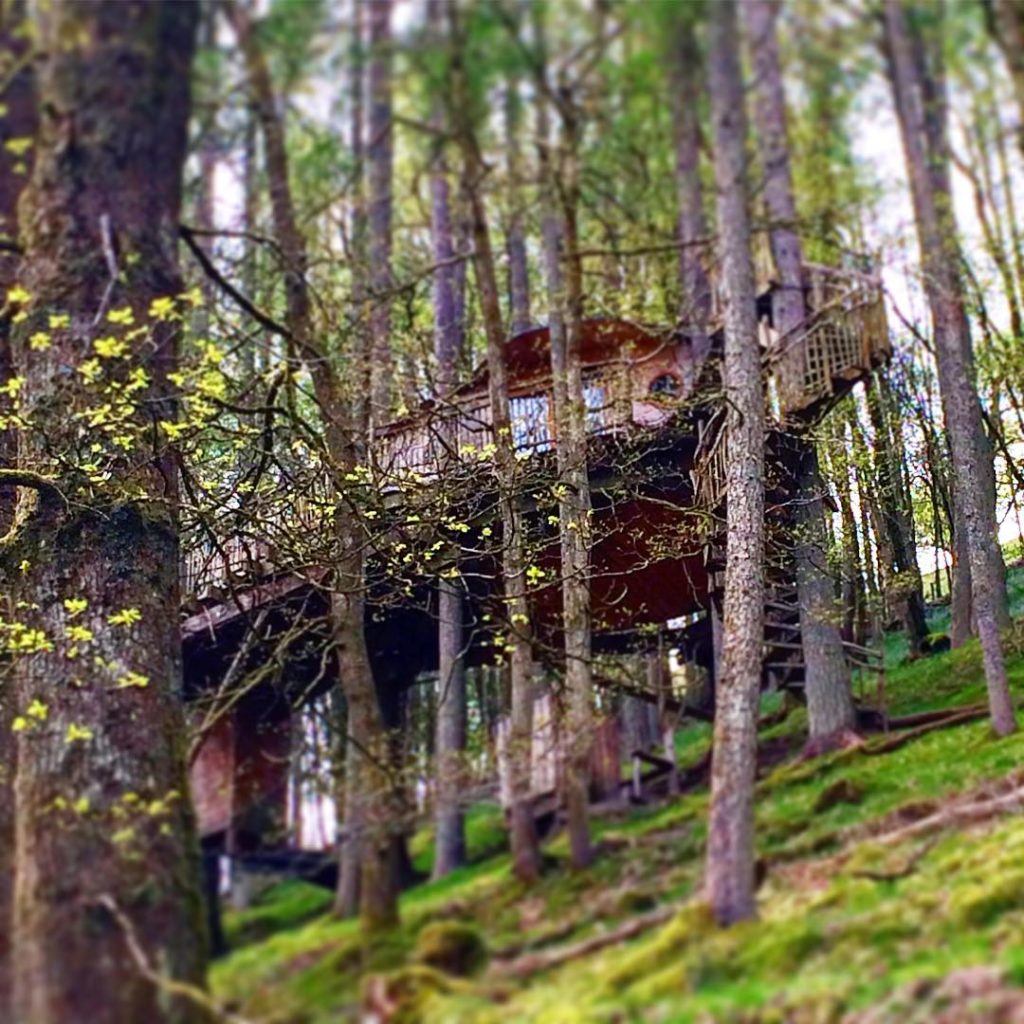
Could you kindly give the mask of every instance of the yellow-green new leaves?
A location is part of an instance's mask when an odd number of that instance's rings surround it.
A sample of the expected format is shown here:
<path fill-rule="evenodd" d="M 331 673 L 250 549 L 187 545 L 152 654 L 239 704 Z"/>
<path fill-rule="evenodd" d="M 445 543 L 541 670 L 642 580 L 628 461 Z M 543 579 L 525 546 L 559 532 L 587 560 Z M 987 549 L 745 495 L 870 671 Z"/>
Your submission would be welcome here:
<path fill-rule="evenodd" d="M 91 728 L 75 723 L 70 723 L 67 727 L 65 735 L 65 743 L 70 744 L 76 742 L 84 742 L 90 740 L 94 737 L 94 733 Z"/>
<path fill-rule="evenodd" d="M 117 682 L 117 689 L 136 688 L 146 688 L 149 684 L 149 678 L 142 674 L 132 671 L 127 671 Z"/>
<path fill-rule="evenodd" d="M 38 723 L 46 722 L 49 710 L 47 705 L 35 698 L 26 709 L 25 714 L 14 717 L 11 728 L 16 733 L 29 731 Z"/>
<path fill-rule="evenodd" d="M 122 609 L 110 615 L 107 620 L 109 624 L 116 626 L 129 626 L 142 620 L 141 612 L 136 608 L 132 607 Z"/>

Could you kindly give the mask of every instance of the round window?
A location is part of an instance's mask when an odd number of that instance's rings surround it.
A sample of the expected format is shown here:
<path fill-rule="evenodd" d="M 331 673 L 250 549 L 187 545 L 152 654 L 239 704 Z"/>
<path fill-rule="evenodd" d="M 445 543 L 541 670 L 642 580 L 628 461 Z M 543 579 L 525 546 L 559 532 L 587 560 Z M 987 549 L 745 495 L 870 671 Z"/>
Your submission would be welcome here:
<path fill-rule="evenodd" d="M 678 377 L 670 373 L 664 373 L 654 378 L 649 385 L 649 394 L 656 399 L 665 400 L 674 399 L 680 397 L 682 390 L 682 383 Z"/>

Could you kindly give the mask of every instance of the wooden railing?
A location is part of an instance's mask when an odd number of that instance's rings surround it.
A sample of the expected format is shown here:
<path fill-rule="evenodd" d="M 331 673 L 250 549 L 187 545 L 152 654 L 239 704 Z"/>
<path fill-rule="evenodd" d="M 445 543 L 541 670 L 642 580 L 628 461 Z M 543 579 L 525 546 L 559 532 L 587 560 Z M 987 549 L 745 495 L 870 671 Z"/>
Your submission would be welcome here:
<path fill-rule="evenodd" d="M 214 595 L 216 591 L 236 586 L 243 587 L 258 579 L 266 579 L 282 569 L 281 546 L 275 543 L 275 538 L 285 541 L 298 530 L 309 532 L 321 528 L 333 500 L 333 488 L 326 472 L 319 468 L 309 468 L 280 484 L 289 497 L 284 501 L 269 502 L 273 509 L 250 524 L 242 517 L 232 519 L 228 528 L 210 522 L 205 528 L 195 525 L 183 531 L 180 573 L 181 594 L 185 602 Z"/>
<path fill-rule="evenodd" d="M 712 514 L 724 504 L 725 498 L 729 451 L 727 426 L 724 411 L 713 417 L 700 427 L 697 449 L 691 474 L 694 491 L 694 502 L 700 508 Z"/>
<path fill-rule="evenodd" d="M 490 405 L 487 397 L 478 394 L 461 400 L 438 404 L 427 411 L 391 426 L 377 437 L 373 451 L 373 471 L 382 486 L 387 487 L 411 476 L 431 481 L 454 468 L 489 462 L 493 454 L 494 437 Z M 626 363 L 609 365 L 587 373 L 583 382 L 588 435 L 599 435 L 615 432 L 631 423 L 631 398 Z M 546 381 L 514 392 L 510 398 L 510 424 L 515 451 L 522 457 L 551 450 L 556 442 L 553 401 L 550 384 Z"/>
<path fill-rule="evenodd" d="M 812 265 L 808 267 L 810 316 L 788 335 L 777 338 L 768 355 L 768 371 L 774 378 L 782 419 L 821 414 L 829 401 L 844 394 L 852 384 L 883 363 L 891 354 L 883 293 L 878 280 L 866 274 Z"/>
<path fill-rule="evenodd" d="M 811 264 L 807 266 L 808 301 L 812 311 L 805 321 L 786 336 L 770 338 L 764 357 L 764 373 L 768 392 L 774 391 L 778 401 L 777 415 L 784 423 L 819 418 L 832 402 L 892 355 L 882 289 L 877 279 L 865 274 Z M 729 451 L 724 409 L 711 417 L 701 428 L 692 473 L 696 505 L 711 513 L 724 504 Z"/>

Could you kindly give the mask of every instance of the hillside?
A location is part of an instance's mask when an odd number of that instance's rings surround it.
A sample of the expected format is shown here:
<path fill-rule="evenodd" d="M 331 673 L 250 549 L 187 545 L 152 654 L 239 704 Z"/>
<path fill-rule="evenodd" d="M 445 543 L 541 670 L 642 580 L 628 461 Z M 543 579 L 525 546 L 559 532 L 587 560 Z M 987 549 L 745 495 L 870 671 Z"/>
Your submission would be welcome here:
<path fill-rule="evenodd" d="M 387 1012 L 377 1019 L 437 1022 L 741 1021 L 759 1022 L 1019 1020 L 1024 1006 L 1024 778 L 1024 734 L 994 740 L 985 719 L 969 712 L 938 728 L 933 723 L 872 737 L 860 748 L 801 763 L 798 757 L 805 713 L 767 697 L 762 715 L 761 748 L 786 757 L 764 772 L 758 788 L 758 850 L 765 877 L 759 893 L 760 921 L 724 931 L 712 929 L 699 902 L 707 797 L 703 785 L 672 803 L 636 809 L 597 823 L 602 855 L 590 871 L 569 875 L 561 840 L 548 845 L 549 867 L 537 889 L 527 892 L 512 880 L 493 809 L 476 807 L 470 819 L 472 866 L 404 894 L 402 930 L 370 950 L 361 950 L 353 923 L 331 920 L 326 892 L 295 882 L 276 887 L 258 907 L 229 919 L 237 950 L 213 968 L 215 994 L 245 1019 L 277 1024 L 307 1024 L 357 1018 L 360 998 Z M 979 652 L 975 646 L 899 666 L 888 672 L 887 691 L 893 717 L 941 709 L 972 708 L 985 699 Z M 467 980 L 424 965 L 447 942 L 471 946 L 478 936 L 487 947 L 488 966 Z M 1018 619 L 1009 640 L 1011 681 L 1018 703 L 1024 696 L 1024 621 Z M 707 726 L 693 726 L 680 737 L 685 759 L 695 763 L 707 749 Z M 1012 582 L 1018 615 L 1024 574 L 1018 569 Z"/>

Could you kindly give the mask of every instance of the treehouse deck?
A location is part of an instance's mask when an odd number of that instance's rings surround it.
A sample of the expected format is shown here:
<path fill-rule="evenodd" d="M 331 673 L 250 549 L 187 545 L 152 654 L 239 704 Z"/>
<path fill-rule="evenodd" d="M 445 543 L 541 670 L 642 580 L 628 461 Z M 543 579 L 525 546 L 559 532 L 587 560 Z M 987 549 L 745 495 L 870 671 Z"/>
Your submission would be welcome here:
<path fill-rule="evenodd" d="M 704 620 L 720 600 L 729 440 L 720 380 L 721 329 L 712 330 L 710 355 L 697 359 L 687 337 L 608 319 L 583 323 L 581 348 L 593 511 L 591 593 L 595 653 L 643 650 L 675 619 Z M 353 487 L 376 496 L 377 504 L 363 509 L 368 554 L 366 636 L 385 719 L 399 715 L 399 696 L 420 673 L 437 667 L 436 578 L 457 569 L 464 589 L 469 664 L 490 662 L 503 647 L 510 627 L 501 602 L 501 530 L 492 465 L 495 448 L 485 367 L 454 393 L 380 429 Z M 295 475 L 280 517 L 187 547 L 182 582 L 188 613 L 183 623 L 187 694 L 202 704 L 237 666 L 256 655 L 243 649 L 253 624 L 266 637 L 288 637 L 304 621 L 306 632 L 287 649 L 277 683 L 291 705 L 333 685 L 334 671 L 325 624 L 330 598 L 330 520 L 335 492 L 323 471 Z M 888 358 L 890 350 L 882 293 L 877 281 L 861 273 L 807 266 L 809 317 L 799 329 L 780 338 L 771 326 L 771 284 L 757 299 L 769 417 L 766 486 L 774 524 L 781 529 L 787 520 L 796 463 L 790 439 L 820 420 L 837 400 Z M 556 669 L 561 659 L 561 596 L 553 417 L 547 329 L 535 328 L 509 340 L 506 351 L 517 478 L 531 551 L 529 589 L 536 658 Z M 791 563 L 779 546 L 772 551 L 764 648 L 765 682 L 800 690 L 803 668 Z M 285 543 L 298 526 L 307 538 L 326 537 L 321 553 L 296 560 Z M 689 647 L 686 656 L 713 674 L 711 641 Z M 403 567 L 411 551 L 445 551 L 406 575 Z M 848 659 L 860 671 L 875 667 L 871 652 L 847 647 Z M 640 687 L 631 695 L 665 701 Z"/>

